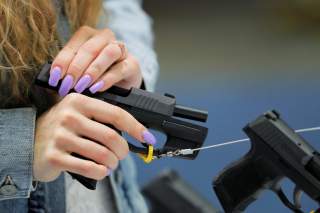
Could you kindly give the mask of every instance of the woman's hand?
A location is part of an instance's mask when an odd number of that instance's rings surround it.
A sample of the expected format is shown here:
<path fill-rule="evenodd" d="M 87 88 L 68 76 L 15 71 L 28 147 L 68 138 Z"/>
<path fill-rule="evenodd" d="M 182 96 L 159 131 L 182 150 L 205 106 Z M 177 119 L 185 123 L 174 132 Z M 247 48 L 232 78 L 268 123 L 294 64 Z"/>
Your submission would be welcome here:
<path fill-rule="evenodd" d="M 59 53 L 54 60 L 50 74 L 49 84 L 52 86 L 57 86 L 59 80 L 63 78 L 59 91 L 60 96 L 66 96 L 73 87 L 77 93 L 82 93 L 86 88 L 90 87 L 90 91 L 93 93 L 100 91 L 104 91 L 115 84 L 124 88 L 139 87 L 142 81 L 142 77 L 139 65 L 136 59 L 131 55 L 127 53 L 125 46 L 121 43 L 117 42 L 113 32 L 108 29 L 98 30 L 85 26 L 77 31 L 66 45 Z"/>
<path fill-rule="evenodd" d="M 117 167 L 119 161 L 125 158 L 129 152 L 128 145 L 125 139 L 112 129 L 102 124 L 110 124 L 121 131 L 126 132 L 138 140 L 144 142 L 151 144 L 155 144 L 155 139 L 151 133 L 128 113 L 120 108 L 116 106 L 76 93 L 72 93 L 67 96 L 40 117 L 37 121 L 35 139 L 33 172 L 35 180 L 47 182 L 56 179 L 62 171 L 68 171 L 79 174 L 86 177 L 98 180 L 102 179 Z M 72 156 L 71 153 L 76 153 L 90 160 L 85 160 Z"/>

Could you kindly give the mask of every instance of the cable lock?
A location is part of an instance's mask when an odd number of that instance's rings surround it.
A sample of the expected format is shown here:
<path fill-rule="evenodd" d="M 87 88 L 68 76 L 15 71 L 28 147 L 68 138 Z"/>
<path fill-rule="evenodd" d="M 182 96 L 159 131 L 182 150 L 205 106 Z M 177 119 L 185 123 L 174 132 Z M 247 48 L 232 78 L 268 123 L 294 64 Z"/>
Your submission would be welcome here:
<path fill-rule="evenodd" d="M 147 164 L 151 163 L 153 159 L 153 157 L 154 147 L 151 145 L 149 145 L 148 148 L 148 153 L 146 154 L 138 154 L 139 157 Z"/>

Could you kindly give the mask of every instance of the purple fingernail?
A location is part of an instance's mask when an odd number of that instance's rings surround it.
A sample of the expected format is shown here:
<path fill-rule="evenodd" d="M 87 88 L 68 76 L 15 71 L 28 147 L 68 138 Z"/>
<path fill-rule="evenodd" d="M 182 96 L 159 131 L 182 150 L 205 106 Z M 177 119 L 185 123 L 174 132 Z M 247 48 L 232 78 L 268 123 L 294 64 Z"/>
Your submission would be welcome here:
<path fill-rule="evenodd" d="M 50 74 L 50 77 L 48 82 L 50 86 L 56 87 L 61 77 L 61 75 L 62 71 L 60 67 L 54 67 Z"/>
<path fill-rule="evenodd" d="M 146 143 L 150 145 L 155 145 L 157 143 L 156 140 L 155 136 L 150 132 L 147 130 L 145 130 L 142 135 L 143 138 Z"/>
<path fill-rule="evenodd" d="M 79 93 L 81 93 L 88 87 L 92 80 L 92 78 L 88 75 L 84 75 L 77 83 L 75 87 L 75 91 Z"/>
<path fill-rule="evenodd" d="M 66 96 L 69 92 L 72 87 L 73 83 L 73 77 L 71 75 L 67 75 L 63 80 L 60 87 L 59 91 L 59 95 L 62 97 Z"/>
<path fill-rule="evenodd" d="M 113 170 L 108 168 L 107 173 L 106 177 L 107 176 L 108 176 L 112 175 L 113 171 Z"/>
<path fill-rule="evenodd" d="M 100 90 L 104 85 L 104 81 L 100 81 L 96 83 L 89 88 L 91 89 L 89 89 L 92 94 L 94 94 Z"/>

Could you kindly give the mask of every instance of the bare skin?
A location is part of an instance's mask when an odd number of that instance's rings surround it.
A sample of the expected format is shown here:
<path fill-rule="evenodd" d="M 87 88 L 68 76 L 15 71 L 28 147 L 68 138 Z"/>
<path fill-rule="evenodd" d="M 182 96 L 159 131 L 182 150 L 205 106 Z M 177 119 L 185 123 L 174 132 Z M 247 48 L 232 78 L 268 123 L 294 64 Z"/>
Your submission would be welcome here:
<path fill-rule="evenodd" d="M 90 178 L 98 180 L 102 179 L 117 167 L 118 163 L 127 156 L 129 151 L 127 141 L 115 131 L 103 124 L 109 124 L 143 142 L 143 134 L 147 129 L 130 115 L 130 114 L 119 108 L 110 104 L 76 93 L 72 93 L 67 95 L 38 119 L 36 123 L 36 127 L 33 171 L 35 180 L 46 182 L 54 180 L 64 171 L 69 171 Z M 67 74 L 72 75 L 73 79 L 73 88 L 81 77 L 87 74 L 93 79 L 88 87 L 99 81 L 103 81 L 104 85 L 98 90 L 103 92 L 115 84 L 127 88 L 140 86 L 142 81 L 142 77 L 139 65 L 136 59 L 130 54 L 126 54 L 126 58 L 122 58 L 121 49 L 115 42 L 115 35 L 108 29 L 102 30 L 98 30 L 88 27 L 81 27 L 74 35 L 53 61 L 52 70 L 56 67 L 60 67 L 62 71 L 60 79 L 63 79 Z M 85 160 L 72 156 L 71 153 L 76 153 L 89 159 Z"/>
<path fill-rule="evenodd" d="M 57 56 L 53 62 L 52 68 L 59 67 L 62 69 L 61 80 L 68 74 L 72 75 L 74 79 L 74 86 L 81 76 L 88 74 L 92 79 L 90 86 L 97 82 L 102 80 L 104 82 L 104 86 L 98 91 L 105 91 L 113 85 L 115 84 L 124 88 L 139 87 L 142 81 L 142 77 L 139 64 L 135 58 L 129 53 L 126 58 L 119 61 L 122 56 L 120 47 L 114 43 L 116 39 L 112 31 L 108 29 L 98 30 L 85 26 L 79 29 Z"/>

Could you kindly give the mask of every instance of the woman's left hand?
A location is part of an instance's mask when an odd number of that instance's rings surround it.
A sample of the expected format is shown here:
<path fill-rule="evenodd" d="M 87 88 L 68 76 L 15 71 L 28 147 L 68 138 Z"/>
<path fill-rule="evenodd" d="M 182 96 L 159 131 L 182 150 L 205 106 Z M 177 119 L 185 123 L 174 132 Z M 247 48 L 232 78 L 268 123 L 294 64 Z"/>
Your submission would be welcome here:
<path fill-rule="evenodd" d="M 72 37 L 63 49 L 57 55 L 53 62 L 50 74 L 49 84 L 56 87 L 59 80 L 63 78 L 59 91 L 60 96 L 64 96 L 68 94 L 73 87 L 76 92 L 81 93 L 88 88 L 93 93 L 104 91 L 111 87 L 113 84 L 124 88 L 139 87 L 142 81 L 142 76 L 139 64 L 135 58 L 130 54 L 122 43 L 117 41 L 112 31 L 108 29 L 98 30 L 85 26 L 79 29 Z"/>

